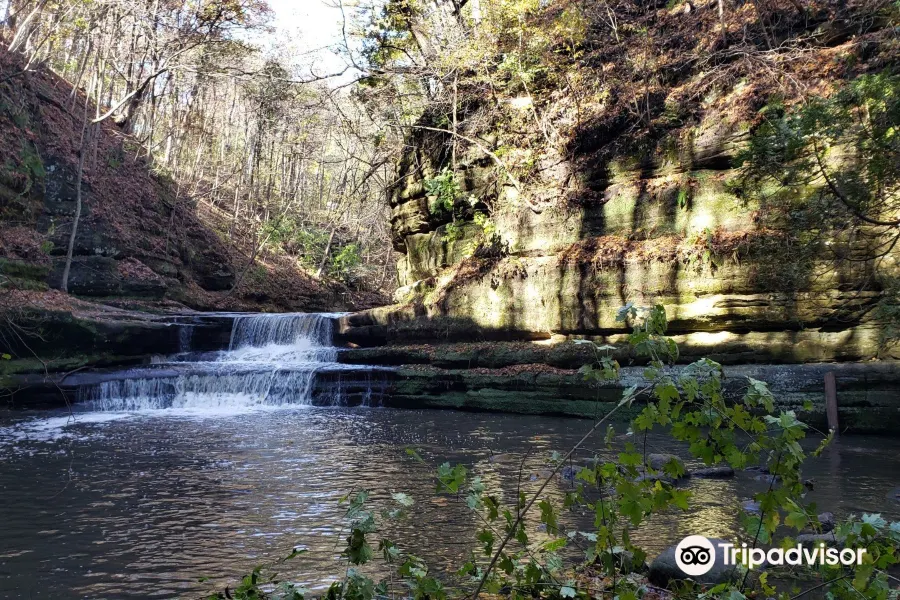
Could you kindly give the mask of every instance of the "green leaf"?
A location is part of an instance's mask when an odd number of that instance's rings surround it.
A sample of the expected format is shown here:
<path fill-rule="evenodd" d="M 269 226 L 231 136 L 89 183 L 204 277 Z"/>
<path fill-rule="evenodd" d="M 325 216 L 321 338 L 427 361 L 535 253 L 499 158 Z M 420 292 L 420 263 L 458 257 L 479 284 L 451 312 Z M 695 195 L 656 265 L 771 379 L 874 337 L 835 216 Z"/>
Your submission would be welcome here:
<path fill-rule="evenodd" d="M 785 525 L 797 529 L 798 531 L 805 527 L 809 520 L 808 516 L 802 512 L 789 512 L 784 520 Z"/>
<path fill-rule="evenodd" d="M 636 315 L 637 312 L 634 306 L 633 302 L 628 302 L 622 307 L 618 310 L 615 319 L 618 322 L 625 323 L 629 316 Z"/>
<path fill-rule="evenodd" d="M 627 405 L 630 406 L 634 399 L 634 395 L 637 389 L 637 385 L 633 385 L 623 391 L 622 395 L 622 399 L 619 403 L 619 406 Z"/>
<path fill-rule="evenodd" d="M 356 494 L 351 501 L 346 514 L 350 519 L 362 511 L 363 506 L 369 497 L 369 492 L 366 490 L 362 490 Z"/>
<path fill-rule="evenodd" d="M 425 462 L 415 448 L 410 447 L 405 448 L 405 453 L 409 456 L 415 460 L 420 463 L 424 463 Z"/>
<path fill-rule="evenodd" d="M 560 550 L 566 546 L 568 542 L 568 538 L 558 538 L 548 541 L 543 544 L 543 550 L 554 552 Z"/>
<path fill-rule="evenodd" d="M 689 506 L 689 501 L 691 494 L 690 490 L 671 489 L 671 495 L 672 503 L 679 508 L 683 510 L 688 510 Z"/>
<path fill-rule="evenodd" d="M 880 514 L 870 514 L 864 513 L 862 517 L 862 522 L 869 525 L 873 527 L 877 530 L 882 530 L 887 526 L 887 522 L 882 518 Z"/>
<path fill-rule="evenodd" d="M 484 546 L 484 554 L 488 556 L 493 555 L 493 546 L 495 539 L 494 535 L 492 531 L 488 529 L 484 529 L 478 534 L 477 538 Z"/>
<path fill-rule="evenodd" d="M 541 511 L 541 522 L 546 525 L 548 533 L 553 534 L 558 531 L 558 524 L 557 517 L 553 505 L 549 502 L 545 500 L 541 500 L 538 504 Z"/>
<path fill-rule="evenodd" d="M 741 520 L 745 530 L 752 540 L 758 536 L 758 540 L 763 543 L 769 543 L 770 539 L 769 533 L 766 528 L 762 526 L 762 521 L 760 517 L 756 515 L 745 515 Z"/>
<path fill-rule="evenodd" d="M 457 493 L 461 488 L 465 482 L 467 473 L 467 469 L 464 465 L 458 464 L 451 468 L 449 462 L 444 462 L 438 469 L 438 481 L 437 492 Z"/>

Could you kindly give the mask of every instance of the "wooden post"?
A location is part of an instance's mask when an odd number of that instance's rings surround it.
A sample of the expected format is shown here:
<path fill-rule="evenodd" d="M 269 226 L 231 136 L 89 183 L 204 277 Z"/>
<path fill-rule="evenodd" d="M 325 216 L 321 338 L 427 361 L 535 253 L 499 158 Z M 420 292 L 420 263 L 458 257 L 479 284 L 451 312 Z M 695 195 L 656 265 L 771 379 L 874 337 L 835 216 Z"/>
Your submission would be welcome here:
<path fill-rule="evenodd" d="M 836 387 L 835 372 L 829 372 L 825 374 L 825 396 L 827 420 L 829 429 L 834 430 L 836 436 L 839 430 L 838 423 L 838 411 Z"/>

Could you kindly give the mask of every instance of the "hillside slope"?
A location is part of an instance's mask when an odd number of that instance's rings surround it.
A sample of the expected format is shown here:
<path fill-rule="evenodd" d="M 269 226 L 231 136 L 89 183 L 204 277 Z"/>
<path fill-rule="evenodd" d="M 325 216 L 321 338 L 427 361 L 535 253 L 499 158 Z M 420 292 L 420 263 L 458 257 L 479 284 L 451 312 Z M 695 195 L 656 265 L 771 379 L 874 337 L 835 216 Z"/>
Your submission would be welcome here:
<path fill-rule="evenodd" d="M 215 223 L 216 213 L 179 190 L 164 174 L 156 173 L 137 142 L 122 133 L 112 121 L 103 122 L 97 142 L 88 146 L 82 190 L 84 206 L 76 238 L 69 290 L 75 296 L 107 302 L 177 307 L 179 303 L 197 309 L 310 311 L 372 306 L 381 300 L 377 295 L 351 290 L 338 283 L 316 280 L 296 265 L 275 256 L 248 266 L 254 240 L 230 240 L 222 223 Z M 76 205 L 78 156 L 84 115 L 94 115 L 94 105 L 85 108 L 84 97 L 52 73 L 40 68 L 23 73 L 20 58 L 0 51 L 0 273 L 3 277 L 2 290 L 42 290 L 59 285 Z"/>

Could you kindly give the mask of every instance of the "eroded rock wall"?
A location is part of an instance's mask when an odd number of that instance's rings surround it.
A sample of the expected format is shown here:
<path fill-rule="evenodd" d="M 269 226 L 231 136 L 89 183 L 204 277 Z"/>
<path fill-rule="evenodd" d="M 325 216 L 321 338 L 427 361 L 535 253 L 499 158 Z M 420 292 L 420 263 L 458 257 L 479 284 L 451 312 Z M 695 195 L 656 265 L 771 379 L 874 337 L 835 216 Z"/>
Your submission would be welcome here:
<path fill-rule="evenodd" d="M 758 214 L 762 207 L 736 195 L 741 172 L 733 167 L 733 158 L 748 138 L 744 126 L 724 129 L 712 115 L 698 127 L 698 134 L 665 157 L 612 160 L 605 180 L 594 179 L 594 193 L 583 193 L 578 202 L 550 203 L 535 211 L 512 187 L 487 176 L 483 161 L 473 152 L 460 165 L 463 193 L 476 197 L 493 195 L 491 220 L 503 252 L 482 259 L 472 253 L 485 236 L 477 224 L 465 222 L 455 237 L 448 236 L 449 224 L 433 214 L 423 181 L 437 173 L 442 154 L 423 155 L 420 147 L 401 164 L 401 183 L 392 197 L 394 244 L 401 254 L 399 299 L 408 305 L 376 310 L 344 320 L 341 330 L 348 340 L 367 345 L 415 338 L 425 341 L 487 339 L 546 339 L 555 336 L 610 338 L 624 331 L 614 318 L 623 304 L 665 304 L 672 334 L 692 349 L 725 358 L 726 362 L 798 362 L 865 359 L 896 352 L 882 345 L 881 326 L 873 316 L 883 293 L 871 283 L 881 276 L 873 262 L 838 260 L 854 251 L 853 242 L 834 236 L 821 253 L 799 252 L 795 235 L 761 226 Z"/>

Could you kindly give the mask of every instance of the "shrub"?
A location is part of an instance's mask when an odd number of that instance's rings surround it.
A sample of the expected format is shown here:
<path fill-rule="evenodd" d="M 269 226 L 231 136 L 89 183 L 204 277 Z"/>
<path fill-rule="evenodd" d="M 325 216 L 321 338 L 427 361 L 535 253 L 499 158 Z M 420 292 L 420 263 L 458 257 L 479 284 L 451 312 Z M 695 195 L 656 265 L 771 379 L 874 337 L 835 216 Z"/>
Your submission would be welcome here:
<path fill-rule="evenodd" d="M 461 189 L 456 180 L 455 174 L 448 168 L 444 168 L 441 173 L 432 178 L 425 180 L 424 184 L 429 200 L 429 212 L 433 215 L 438 215 L 442 213 L 452 213 L 456 201 L 461 193 Z"/>
<path fill-rule="evenodd" d="M 362 259 L 359 246 L 355 242 L 344 246 L 333 256 L 331 263 L 330 274 L 334 277 L 346 281 L 350 280 L 361 263 Z"/>

